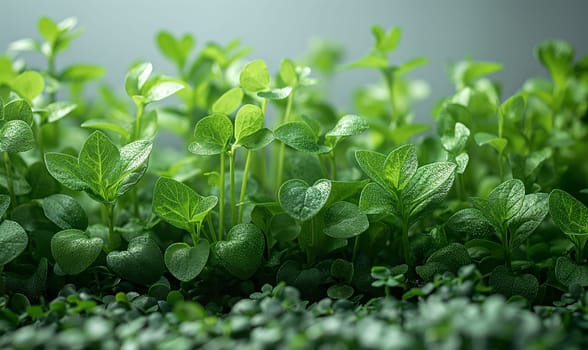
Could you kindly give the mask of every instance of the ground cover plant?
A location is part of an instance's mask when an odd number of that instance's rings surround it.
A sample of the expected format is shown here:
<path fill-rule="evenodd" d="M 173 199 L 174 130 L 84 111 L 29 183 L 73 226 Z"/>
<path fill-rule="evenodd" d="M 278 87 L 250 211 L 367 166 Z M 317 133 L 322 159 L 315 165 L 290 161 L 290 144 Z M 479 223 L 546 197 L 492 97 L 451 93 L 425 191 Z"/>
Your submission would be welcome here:
<path fill-rule="evenodd" d="M 105 69 L 89 62 L 61 67 L 58 55 L 80 34 L 75 19 L 40 18 L 36 37 L 14 42 L 0 58 L 0 348 L 23 349 L 153 349 L 223 349 L 234 346 L 256 349 L 290 348 L 295 349 L 494 349 L 580 349 L 588 347 L 588 271 L 586 244 L 588 237 L 588 166 L 584 160 L 588 151 L 588 56 L 577 58 L 568 42 L 553 40 L 538 44 L 535 54 L 548 73 L 548 78 L 531 78 L 512 96 L 504 96 L 491 75 L 503 67 L 498 63 L 468 59 L 452 63 L 449 74 L 456 90 L 436 104 L 430 124 L 414 124 L 411 106 L 421 93 L 409 73 L 427 61 L 421 57 L 399 64 L 392 54 L 400 43 L 401 29 L 372 27 L 374 43 L 368 54 L 351 63 L 341 61 L 342 51 L 331 43 L 320 46 L 299 59 L 284 58 L 274 74 L 262 59 L 251 59 L 250 49 L 235 40 L 226 45 L 203 43 L 198 50 L 194 36 L 158 32 L 155 43 L 177 69 L 174 75 L 162 75 L 148 61 L 133 64 L 115 89 L 97 84 Z M 341 69 L 376 69 L 382 80 L 356 91 L 354 112 L 341 111 L 324 98 L 324 82 Z M 46 66 L 30 67 L 25 58 L 42 54 Z"/>

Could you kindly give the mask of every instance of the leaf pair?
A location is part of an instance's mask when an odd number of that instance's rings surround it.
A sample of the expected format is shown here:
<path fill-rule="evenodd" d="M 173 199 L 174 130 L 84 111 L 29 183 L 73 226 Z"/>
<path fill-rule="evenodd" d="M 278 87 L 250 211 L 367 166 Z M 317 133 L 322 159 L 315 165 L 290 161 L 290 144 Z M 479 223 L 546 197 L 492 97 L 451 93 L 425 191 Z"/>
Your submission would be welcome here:
<path fill-rule="evenodd" d="M 372 151 L 358 151 L 354 154 L 360 167 L 373 182 L 366 185 L 361 194 L 359 206 L 362 211 L 368 214 L 382 214 L 393 215 L 406 222 L 409 226 L 428 210 L 444 200 L 452 186 L 455 175 L 456 164 L 446 162 L 436 162 L 419 167 L 415 148 L 411 145 L 404 145 L 393 150 L 388 156 Z"/>
<path fill-rule="evenodd" d="M 153 68 L 151 63 L 140 63 L 135 65 L 130 69 L 125 78 L 125 87 L 127 94 L 136 102 L 134 103 L 145 105 L 162 100 L 174 94 L 185 87 L 185 86 L 177 81 L 161 77 L 151 77 L 152 70 Z"/>
<path fill-rule="evenodd" d="M 45 159 L 49 173 L 62 184 L 73 190 L 80 191 L 85 191 L 97 200 L 106 203 L 113 203 L 122 195 L 131 189 L 143 176 L 147 168 L 148 160 L 152 147 L 151 141 L 145 140 L 139 140 L 128 144 L 119 149 L 107 136 L 100 131 L 96 131 L 87 138 L 77 157 L 62 153 L 50 152 L 45 155 Z"/>

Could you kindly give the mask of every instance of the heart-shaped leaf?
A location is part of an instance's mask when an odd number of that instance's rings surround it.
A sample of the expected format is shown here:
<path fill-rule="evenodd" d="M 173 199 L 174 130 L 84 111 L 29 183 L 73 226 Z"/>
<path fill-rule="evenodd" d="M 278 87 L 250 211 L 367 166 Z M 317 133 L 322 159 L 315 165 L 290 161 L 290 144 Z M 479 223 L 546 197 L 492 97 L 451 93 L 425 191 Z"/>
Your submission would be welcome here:
<path fill-rule="evenodd" d="M 212 108 L 212 112 L 222 114 L 229 115 L 237 109 L 241 103 L 243 99 L 243 90 L 239 87 L 235 87 L 227 91 L 222 95 L 213 103 Z"/>
<path fill-rule="evenodd" d="M 202 118 L 196 125 L 194 132 L 195 141 L 189 145 L 189 152 L 199 155 L 216 155 L 227 151 L 229 142 L 233 135 L 233 128 L 231 120 L 226 115 L 218 114 L 214 114 Z"/>
<path fill-rule="evenodd" d="M 289 86 L 294 87 L 298 84 L 298 75 L 296 71 L 296 66 L 292 60 L 286 58 L 281 61 L 279 73 L 281 79 L 285 84 Z"/>
<path fill-rule="evenodd" d="M 114 272 L 121 277 L 137 284 L 146 285 L 153 283 L 161 277 L 164 271 L 164 260 L 160 248 L 153 239 L 146 235 L 142 235 L 131 240 L 126 251 L 114 251 L 109 253 L 106 259 L 108 267 Z"/>
<path fill-rule="evenodd" d="M 191 232 L 194 230 L 194 225 L 203 221 L 210 210 L 216 206 L 218 199 L 214 196 L 205 197 L 201 196 L 188 186 L 170 178 L 161 177 L 157 182 L 154 189 L 153 206 L 153 212 L 172 225 L 181 229 Z"/>
<path fill-rule="evenodd" d="M 345 239 L 356 236 L 368 229 L 369 223 L 367 215 L 361 212 L 357 205 L 349 202 L 341 201 L 335 203 L 326 209 L 324 218 L 325 226 L 323 231 L 326 235 L 334 238 Z"/>
<path fill-rule="evenodd" d="M 65 273 L 73 275 L 78 274 L 85 270 L 94 262 L 101 252 L 104 242 L 99 238 L 90 238 L 86 232 L 74 229 L 68 229 L 56 233 L 51 240 L 51 251 L 53 256 L 60 267 Z"/>
<path fill-rule="evenodd" d="M 25 122 L 21 120 L 11 120 L 4 123 L 0 128 L 0 152 L 6 152 L 15 153 L 24 152 L 33 149 L 35 146 L 35 139 L 31 127 Z"/>
<path fill-rule="evenodd" d="M 318 154 L 330 152 L 330 148 L 326 146 L 318 144 L 318 137 L 310 126 L 304 122 L 297 121 L 280 125 L 274 132 L 275 138 L 298 151 L 313 154 Z"/>
<path fill-rule="evenodd" d="M 322 179 L 317 181 L 313 186 L 309 186 L 306 182 L 298 179 L 287 180 L 280 188 L 278 196 L 280 204 L 287 214 L 299 221 L 305 221 L 310 219 L 316 215 L 321 210 L 328 200 L 331 188 L 331 184 L 329 180 Z"/>
<path fill-rule="evenodd" d="M 28 237 L 26 232 L 18 223 L 10 220 L 5 220 L 0 225 L 0 245 L 3 249 L 0 249 L 0 266 L 5 265 L 17 257 L 26 249 L 28 242 Z"/>
<path fill-rule="evenodd" d="M 0 194 L 0 217 L 3 217 L 8 209 L 10 205 L 10 196 L 8 195 Z"/>
<path fill-rule="evenodd" d="M 227 236 L 227 240 L 218 242 L 212 245 L 212 250 L 224 268 L 235 277 L 243 279 L 247 279 L 252 276 L 261 264 L 265 247 L 265 239 L 262 232 L 253 224 L 240 224 L 232 227 Z"/>
<path fill-rule="evenodd" d="M 427 258 L 425 265 L 416 267 L 416 272 L 426 281 L 432 280 L 435 274 L 447 271 L 456 274 L 460 267 L 471 264 L 471 259 L 466 248 L 462 245 L 458 243 L 452 243 L 436 251 Z"/>
<path fill-rule="evenodd" d="M 85 230 L 88 225 L 88 219 L 86 213 L 80 204 L 73 198 L 64 194 L 54 194 L 43 199 L 42 205 L 45 216 L 52 222 L 62 229 L 64 230 L 69 229 L 78 229 Z"/>
<path fill-rule="evenodd" d="M 208 260 L 210 248 L 207 240 L 201 239 L 196 246 L 192 247 L 185 243 L 174 243 L 167 248 L 164 255 L 165 264 L 171 274 L 179 280 L 185 282 L 194 279 L 202 270 L 205 266 Z"/>
<path fill-rule="evenodd" d="M 264 117 L 263 112 L 260 107 L 250 104 L 246 104 L 240 108 L 235 117 L 235 135 L 236 143 L 240 143 L 241 139 L 247 136 L 251 135 L 255 133 L 259 130 L 263 128 L 264 121 Z"/>
<path fill-rule="evenodd" d="M 262 60 L 255 60 L 245 65 L 240 75 L 240 85 L 246 90 L 253 93 L 266 90 L 269 88 L 270 80 L 270 75 L 266 63 Z"/>

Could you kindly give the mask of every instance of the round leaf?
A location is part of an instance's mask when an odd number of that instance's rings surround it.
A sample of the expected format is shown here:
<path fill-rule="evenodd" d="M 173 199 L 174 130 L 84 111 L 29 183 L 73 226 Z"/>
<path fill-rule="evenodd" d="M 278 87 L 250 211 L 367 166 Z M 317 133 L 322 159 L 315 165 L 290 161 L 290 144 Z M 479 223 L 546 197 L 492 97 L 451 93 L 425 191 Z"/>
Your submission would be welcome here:
<path fill-rule="evenodd" d="M 326 210 L 324 219 L 325 221 L 325 227 L 323 231 L 326 235 L 334 238 L 345 239 L 356 236 L 368 229 L 369 223 L 367 215 L 361 212 L 358 206 L 349 202 L 341 201 L 333 204 Z"/>
<path fill-rule="evenodd" d="M 331 188 L 331 182 L 328 180 L 319 180 L 312 186 L 308 186 L 307 182 L 297 179 L 287 180 L 280 188 L 278 196 L 280 204 L 287 214 L 299 221 L 305 221 L 310 219 L 316 215 L 321 210 L 328 200 Z"/>
<path fill-rule="evenodd" d="M 41 74 L 37 72 L 33 71 L 25 71 L 16 77 L 12 84 L 12 89 L 21 97 L 30 102 L 37 97 L 43 92 L 44 86 L 44 80 Z"/>
<path fill-rule="evenodd" d="M 9 220 L 5 220 L 0 225 L 0 247 L 3 247 L 0 250 L 0 266 L 5 265 L 17 257 L 26 249 L 28 242 L 28 236 L 24 229 L 16 222 Z"/>
<path fill-rule="evenodd" d="M 240 85 L 246 90 L 250 92 L 257 92 L 266 90 L 269 88 L 270 80 L 270 75 L 266 63 L 262 60 L 254 60 L 246 65 L 243 69 L 240 75 Z"/>
<path fill-rule="evenodd" d="M 129 243 L 126 251 L 114 251 L 109 253 L 106 259 L 108 267 L 118 275 L 132 282 L 142 285 L 147 285 L 156 282 L 162 275 L 164 271 L 164 262 L 162 254 L 159 247 L 155 241 L 148 236 L 144 235 L 132 239 Z"/>
<path fill-rule="evenodd" d="M 64 272 L 72 275 L 79 274 L 90 266 L 96 259 L 100 253 L 104 243 L 100 238 L 90 238 L 87 233 L 82 231 L 73 229 L 69 229 L 56 233 L 51 240 L 51 248 L 52 254 L 56 261 Z"/>
<path fill-rule="evenodd" d="M 197 123 L 194 131 L 195 141 L 189 145 L 189 152 L 199 155 L 216 155 L 227 151 L 229 142 L 233 135 L 233 127 L 231 121 L 227 116 L 220 114 L 214 114 L 203 118 Z"/>
<path fill-rule="evenodd" d="M 185 282 L 192 280 L 200 273 L 205 266 L 208 260 L 210 248 L 207 240 L 200 240 L 196 246 L 192 247 L 185 243 L 175 243 L 171 245 L 166 249 L 164 257 L 165 264 L 171 274 L 179 280 Z"/>
<path fill-rule="evenodd" d="M 4 151 L 12 153 L 24 152 L 34 148 L 35 144 L 35 139 L 30 126 L 25 122 L 21 120 L 11 120 L 4 123 L 0 129 L 0 151 Z"/>

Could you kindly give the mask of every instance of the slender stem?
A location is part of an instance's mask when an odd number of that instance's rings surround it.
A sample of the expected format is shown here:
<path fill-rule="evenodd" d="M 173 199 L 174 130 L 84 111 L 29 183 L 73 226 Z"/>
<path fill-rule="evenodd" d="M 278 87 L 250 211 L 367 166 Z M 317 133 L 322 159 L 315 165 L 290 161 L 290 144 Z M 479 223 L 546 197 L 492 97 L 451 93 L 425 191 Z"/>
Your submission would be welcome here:
<path fill-rule="evenodd" d="M 109 236 L 109 248 L 111 249 L 115 249 L 116 247 L 114 246 L 115 240 L 114 224 L 115 220 L 115 212 L 114 214 L 115 203 L 106 203 L 104 204 L 107 214 L 108 218 Z"/>
<path fill-rule="evenodd" d="M 243 213 L 246 190 L 248 179 L 248 175 L 250 168 L 252 157 L 253 152 L 247 149 L 247 155 L 243 175 L 242 183 L 240 191 L 239 203 L 238 218 L 238 223 L 241 223 L 243 219 Z"/>
<path fill-rule="evenodd" d="M 199 240 L 199 237 L 200 223 L 195 223 L 189 226 L 189 232 L 192 239 L 193 245 L 194 246 L 196 246 Z"/>
<path fill-rule="evenodd" d="M 37 125 L 36 123 L 37 129 L 37 143 L 42 164 L 45 164 L 44 153 L 45 155 L 45 149 L 43 133 L 43 127 L 44 123 L 42 119 Z"/>
<path fill-rule="evenodd" d="M 136 116 L 134 128 L 134 132 L 132 138 L 132 140 L 138 140 L 140 137 L 142 120 L 144 113 L 144 105 L 140 102 L 136 104 Z"/>
<path fill-rule="evenodd" d="M 220 240 L 216 237 L 216 234 L 213 222 L 212 221 L 211 215 L 210 214 L 206 216 L 207 222 L 209 228 L 211 241 L 216 241 Z"/>
<path fill-rule="evenodd" d="M 509 242 L 509 232 L 507 228 L 503 227 L 504 228 L 501 228 L 503 240 L 503 244 L 505 257 L 505 265 L 509 271 L 511 268 L 511 254 Z"/>
<path fill-rule="evenodd" d="M 504 181 L 504 171 L 503 156 L 503 152 L 501 152 L 503 151 L 499 152 L 498 157 L 499 175 L 501 183 L 502 182 Z"/>
<path fill-rule="evenodd" d="M 285 143 L 280 143 L 279 147 L 278 156 L 277 169 L 276 174 L 277 172 L 276 180 L 275 193 L 277 194 L 282 182 L 283 176 L 283 168 L 285 153 Z M 293 100 L 295 92 L 294 88 L 291 93 L 288 97 L 286 109 L 285 113 L 282 120 L 280 124 L 286 123 L 290 120 L 290 116 L 292 108 Z"/>
<path fill-rule="evenodd" d="M 460 201 L 465 201 L 466 199 L 465 194 L 465 190 L 463 178 L 463 174 L 457 174 L 456 179 L 456 186 L 458 199 L 462 200 Z"/>
<path fill-rule="evenodd" d="M 412 268 L 412 265 L 410 259 L 409 245 L 408 228 L 408 224 L 407 219 L 403 217 L 402 220 L 402 237 L 403 254 L 405 263 L 410 267 L 408 268 Z"/>
<path fill-rule="evenodd" d="M 358 244 L 359 240 L 359 236 L 355 236 L 353 248 L 352 257 L 352 261 L 354 264 L 357 256 Z"/>
<path fill-rule="evenodd" d="M 337 176 L 336 159 L 335 155 L 333 151 L 332 150 L 329 154 L 330 165 L 331 169 L 331 176 L 332 180 L 336 180 Z"/>
<path fill-rule="evenodd" d="M 385 69 L 381 69 L 381 71 L 384 76 L 388 88 L 390 107 L 390 113 L 391 119 L 393 126 L 399 126 L 399 117 L 396 112 L 395 100 L 394 91 L 394 80 L 392 74 L 391 74 Z"/>
<path fill-rule="evenodd" d="M 231 225 L 235 225 L 237 221 L 236 195 L 235 190 L 235 166 L 236 148 L 231 146 L 231 150 L 229 154 L 229 162 L 230 184 L 230 192 L 231 214 Z"/>
<path fill-rule="evenodd" d="M 11 205 L 11 207 L 16 205 L 16 199 L 14 189 L 14 187 L 12 169 L 10 158 L 10 157 L 7 151 L 3 152 L 3 157 L 6 175 L 7 181 L 7 187 L 11 200 L 10 207 Z"/>
<path fill-rule="evenodd" d="M 218 237 L 221 241 L 224 233 L 224 214 L 225 182 L 225 154 L 221 152 L 220 156 L 219 189 L 219 230 Z"/>
<path fill-rule="evenodd" d="M 47 72 L 50 77 L 54 79 L 56 78 L 55 73 L 55 59 L 54 50 L 52 47 L 51 52 L 48 56 L 48 70 Z M 56 91 L 54 91 L 54 90 L 50 92 L 49 97 L 49 103 L 53 103 L 57 100 L 57 96 Z"/>

